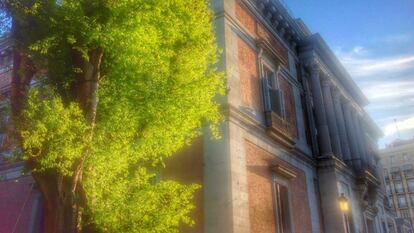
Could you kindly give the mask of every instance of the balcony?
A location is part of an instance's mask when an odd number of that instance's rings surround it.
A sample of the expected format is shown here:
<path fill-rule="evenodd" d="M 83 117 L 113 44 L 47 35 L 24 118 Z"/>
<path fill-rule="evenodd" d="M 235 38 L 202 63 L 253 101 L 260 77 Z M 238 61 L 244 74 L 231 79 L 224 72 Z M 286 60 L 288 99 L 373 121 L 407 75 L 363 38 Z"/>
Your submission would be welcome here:
<path fill-rule="evenodd" d="M 401 180 L 401 175 L 398 171 L 398 174 L 397 172 L 393 172 L 392 174 L 391 172 L 391 176 L 393 180 Z"/>
<path fill-rule="evenodd" d="M 400 211 L 401 217 L 404 218 L 410 218 L 410 211 L 407 209 L 405 209 L 409 207 L 406 205 L 402 207 L 399 207 L 403 209 L 401 210 Z"/>
<path fill-rule="evenodd" d="M 411 164 L 407 164 L 403 166 L 404 177 L 407 179 L 409 179 L 414 178 L 414 173 L 413 166 Z"/>
<path fill-rule="evenodd" d="M 292 125 L 286 120 L 280 117 L 274 112 L 266 112 L 265 115 L 266 115 L 267 123 L 267 130 L 270 136 L 272 136 L 272 137 L 280 140 L 292 148 L 295 144 L 296 132 L 296 128 Z"/>

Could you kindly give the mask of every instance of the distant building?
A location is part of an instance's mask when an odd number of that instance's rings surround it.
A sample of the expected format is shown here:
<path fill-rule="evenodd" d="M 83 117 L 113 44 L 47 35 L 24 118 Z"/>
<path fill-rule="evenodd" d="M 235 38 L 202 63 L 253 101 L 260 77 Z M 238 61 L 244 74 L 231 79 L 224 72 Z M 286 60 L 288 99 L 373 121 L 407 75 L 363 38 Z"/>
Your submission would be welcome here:
<path fill-rule="evenodd" d="M 401 222 L 406 219 L 412 225 L 414 222 L 414 139 L 410 140 L 398 140 L 389 145 L 384 149 L 380 151 L 381 162 L 384 168 L 384 182 L 388 199 L 390 205 L 395 211 L 400 220 L 397 222 Z"/>
<path fill-rule="evenodd" d="M 35 183 L 30 174 L 24 174 L 24 165 L 22 161 L 18 161 L 10 160 L 13 155 L 15 148 L 13 141 L 10 136 L 11 125 L 9 100 L 10 96 L 11 76 L 13 64 L 13 51 L 10 41 L 6 38 L 0 39 L 0 233 L 41 233 L 42 204 L 40 192 L 37 189 Z"/>

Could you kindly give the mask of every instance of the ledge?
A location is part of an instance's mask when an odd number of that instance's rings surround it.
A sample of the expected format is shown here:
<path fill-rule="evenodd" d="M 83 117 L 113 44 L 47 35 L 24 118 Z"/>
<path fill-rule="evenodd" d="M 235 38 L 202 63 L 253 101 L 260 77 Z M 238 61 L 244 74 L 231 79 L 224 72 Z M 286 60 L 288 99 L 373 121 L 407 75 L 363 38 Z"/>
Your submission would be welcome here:
<path fill-rule="evenodd" d="M 288 168 L 280 165 L 281 164 L 272 164 L 270 167 L 271 170 L 277 174 L 282 176 L 288 179 L 292 179 L 297 177 L 297 176 L 296 172 L 291 169 Z"/>
<path fill-rule="evenodd" d="M 265 112 L 265 117 L 269 123 L 268 127 L 267 128 L 268 135 L 274 138 L 281 138 L 288 143 L 289 143 L 292 148 L 293 148 L 296 143 L 295 140 L 295 135 L 293 131 L 295 128 L 290 123 L 276 115 L 274 112 Z"/>

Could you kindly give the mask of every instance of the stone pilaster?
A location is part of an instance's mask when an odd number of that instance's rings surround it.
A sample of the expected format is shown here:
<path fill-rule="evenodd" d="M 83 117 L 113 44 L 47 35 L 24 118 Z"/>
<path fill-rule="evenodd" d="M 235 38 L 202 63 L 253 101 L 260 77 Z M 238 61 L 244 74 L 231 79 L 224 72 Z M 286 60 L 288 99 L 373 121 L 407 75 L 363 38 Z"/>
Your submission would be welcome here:
<path fill-rule="evenodd" d="M 365 164 L 369 164 L 371 163 L 369 157 L 368 159 L 367 148 L 367 143 L 365 133 L 363 127 L 363 126 L 361 123 L 361 117 L 357 113 L 356 123 L 358 127 L 359 131 L 361 152 L 362 152 L 362 157 Z"/>
<path fill-rule="evenodd" d="M 326 109 L 327 119 L 329 127 L 330 139 L 331 139 L 332 147 L 333 151 L 335 155 L 342 159 L 341 142 L 340 144 L 339 133 L 335 112 L 332 97 L 331 88 L 331 84 L 328 78 L 324 78 L 322 81 L 322 85 L 324 101 Z"/>
<path fill-rule="evenodd" d="M 352 113 L 353 115 L 353 121 L 355 126 L 356 132 L 357 143 L 359 148 L 360 156 L 361 161 L 363 165 L 366 165 L 367 163 L 366 153 L 365 146 L 363 142 L 363 131 L 360 124 L 359 117 L 360 117 L 359 114 L 356 109 L 353 109 Z"/>
<path fill-rule="evenodd" d="M 338 89 L 333 89 L 332 91 L 332 95 L 335 111 L 335 113 L 337 121 L 339 136 L 341 143 L 342 156 L 344 160 L 345 161 L 350 162 L 351 158 L 351 154 L 350 145 L 348 138 L 347 128 L 345 124 L 345 119 L 340 99 L 340 93 Z"/>
<path fill-rule="evenodd" d="M 320 76 L 320 69 L 317 63 L 315 62 L 309 65 L 310 71 L 310 80 L 312 92 L 313 101 L 315 112 L 317 129 L 318 131 L 318 141 L 321 155 L 332 155 L 332 149 L 328 125 L 326 117 L 325 108 L 321 87 Z"/>
<path fill-rule="evenodd" d="M 350 146 L 351 156 L 353 166 L 356 170 L 360 170 L 362 166 L 361 165 L 360 152 L 357 140 L 357 135 L 355 127 L 353 118 L 351 114 L 352 108 L 351 104 L 348 102 L 343 104 L 343 110 L 345 118 L 345 123 L 347 130 L 348 141 L 350 142 Z"/>

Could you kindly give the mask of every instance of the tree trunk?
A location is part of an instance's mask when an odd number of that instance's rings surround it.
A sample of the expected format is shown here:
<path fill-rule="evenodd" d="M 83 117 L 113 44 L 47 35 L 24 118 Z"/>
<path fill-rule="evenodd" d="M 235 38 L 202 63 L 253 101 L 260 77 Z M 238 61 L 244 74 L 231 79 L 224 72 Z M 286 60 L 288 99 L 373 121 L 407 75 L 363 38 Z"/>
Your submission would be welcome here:
<path fill-rule="evenodd" d="M 13 69 L 11 85 L 11 101 L 12 117 L 17 123 L 19 119 L 20 121 L 21 114 L 23 111 L 27 102 L 29 87 L 35 73 L 36 73 L 36 69 L 33 63 L 29 57 L 25 54 L 18 51 L 14 51 L 13 56 Z"/>
<path fill-rule="evenodd" d="M 81 157 L 73 166 L 73 176 L 69 177 L 63 177 L 55 171 L 50 171 L 32 174 L 42 194 L 45 204 L 45 233 L 79 233 L 83 232 L 82 225 L 83 210 L 86 205 L 86 196 L 83 189 L 82 182 L 82 178 L 85 160 L 90 152 L 90 148 L 85 148 Z M 73 50 L 72 59 L 74 66 L 81 69 L 82 73 L 78 74 L 77 78 L 74 84 L 72 92 L 74 101 L 79 103 L 84 113 L 85 118 L 92 128 L 89 137 L 93 138 L 93 131 L 95 124 L 97 105 L 98 101 L 97 94 L 101 77 L 100 69 L 104 50 L 100 47 L 89 51 L 89 59 L 85 58 L 78 51 Z M 31 83 L 37 71 L 34 63 L 29 55 L 15 47 L 13 58 L 13 70 L 11 88 L 11 107 L 12 117 L 14 122 L 24 122 L 25 120 L 22 114 L 27 104 L 29 91 Z M 13 20 L 12 29 L 13 37 L 18 39 L 26 35 L 21 34 L 19 20 Z M 21 138 L 19 134 L 19 129 L 15 127 L 13 134 L 17 146 L 21 146 Z M 35 159 L 27 161 L 27 166 L 32 170 L 40 166 Z M 87 232 L 94 232 L 93 227 L 88 226 Z"/>
<path fill-rule="evenodd" d="M 45 203 L 45 233 L 79 233 L 83 232 L 82 225 L 83 209 L 85 208 L 86 198 L 82 185 L 82 177 L 85 160 L 89 153 L 89 148 L 85 148 L 84 152 L 80 159 L 74 165 L 74 173 L 72 177 L 62 177 L 54 172 L 33 173 L 33 176 L 43 196 Z M 103 52 L 101 49 L 91 51 L 89 60 L 75 56 L 74 62 L 82 69 L 83 73 L 78 76 L 74 92 L 75 101 L 79 103 L 84 112 L 85 117 L 92 129 L 89 136 L 93 138 L 93 130 L 95 123 L 97 105 L 98 101 L 97 96 L 97 92 L 99 87 L 100 73 L 100 68 Z M 14 66 L 11 89 L 11 103 L 12 115 L 15 122 L 19 122 L 24 121 L 22 114 L 27 102 L 31 82 L 36 72 L 36 69 L 29 56 L 16 50 L 14 54 Z M 37 161 L 31 160 L 27 162 L 28 167 L 32 169 L 38 167 Z M 16 140 L 20 143 L 20 137 L 16 131 Z M 94 232 L 92 227 L 88 227 L 88 232 Z"/>

